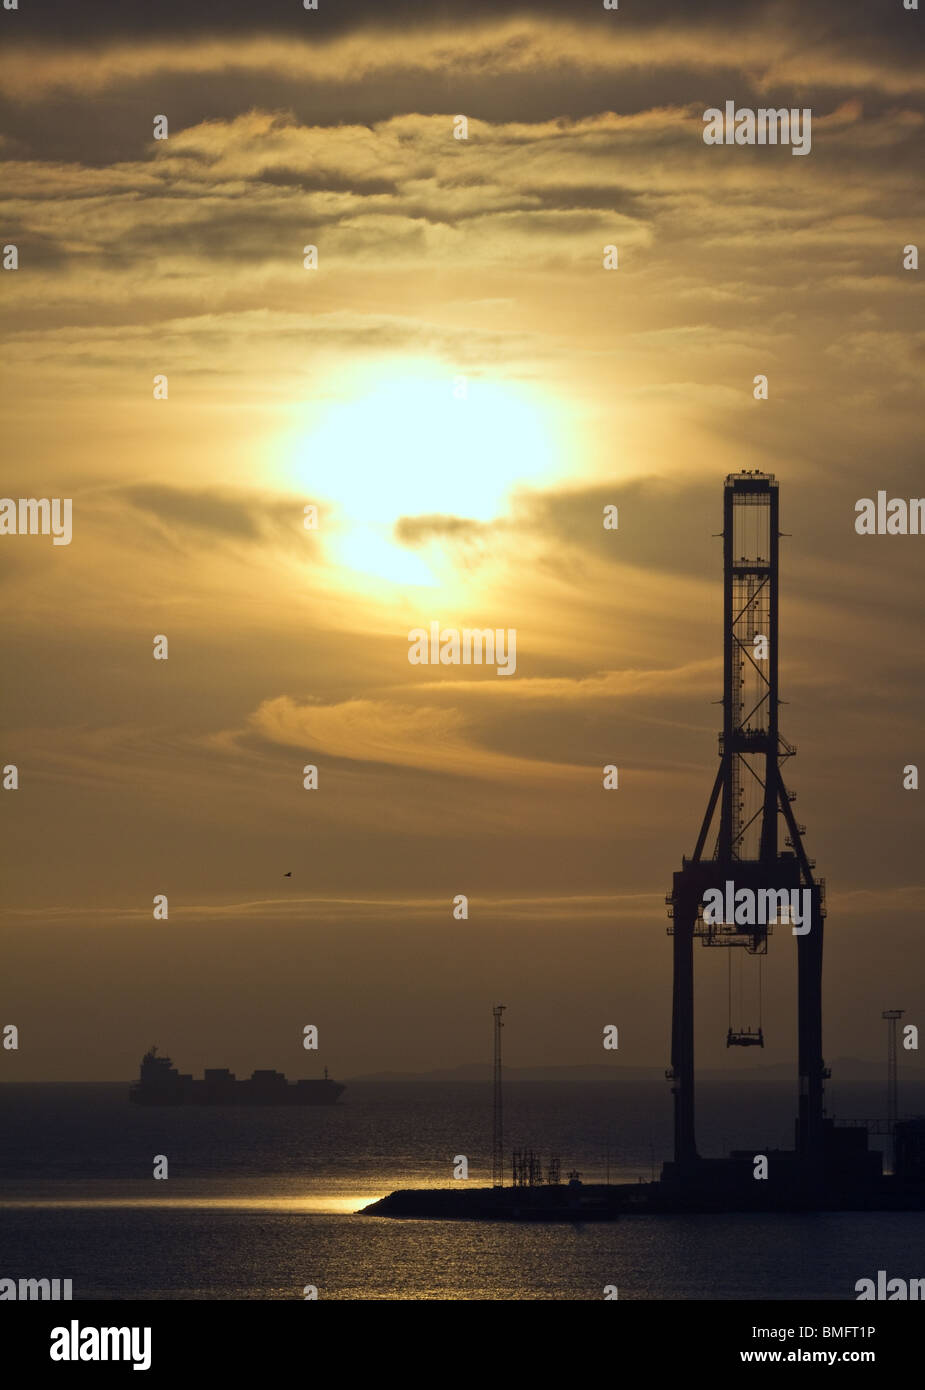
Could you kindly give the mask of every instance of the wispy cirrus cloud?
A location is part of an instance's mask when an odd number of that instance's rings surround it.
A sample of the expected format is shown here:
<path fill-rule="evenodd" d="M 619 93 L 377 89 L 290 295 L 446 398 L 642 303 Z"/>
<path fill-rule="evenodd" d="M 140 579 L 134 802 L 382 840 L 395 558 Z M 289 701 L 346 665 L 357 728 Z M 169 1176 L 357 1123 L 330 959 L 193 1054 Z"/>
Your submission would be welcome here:
<path fill-rule="evenodd" d="M 355 699 L 333 704 L 300 703 L 285 695 L 265 701 L 250 717 L 250 727 L 264 739 L 288 747 L 317 751 L 330 757 L 416 768 L 455 775 L 504 781 L 579 784 L 588 777 L 585 770 L 566 765 L 513 756 L 480 746 L 470 730 L 468 718 L 457 709 L 382 700 Z"/>

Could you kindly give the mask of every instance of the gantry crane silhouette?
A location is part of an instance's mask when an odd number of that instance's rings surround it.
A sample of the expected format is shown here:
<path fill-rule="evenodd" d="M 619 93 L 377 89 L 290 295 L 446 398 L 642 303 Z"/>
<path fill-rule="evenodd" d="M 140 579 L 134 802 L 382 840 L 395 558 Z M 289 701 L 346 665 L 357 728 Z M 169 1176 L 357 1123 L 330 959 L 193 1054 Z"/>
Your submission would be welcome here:
<path fill-rule="evenodd" d="M 742 471 L 725 479 L 723 523 L 724 581 L 723 614 L 724 680 L 724 720 L 719 742 L 719 766 L 693 854 L 674 875 L 668 902 L 673 940 L 673 994 L 670 1080 L 674 1099 L 674 1162 L 664 1172 L 682 1185 L 695 1185 L 703 1167 L 695 1136 L 693 944 L 696 937 L 707 947 L 741 948 L 757 957 L 767 953 L 770 925 L 704 920 L 703 895 L 733 880 L 736 890 L 810 890 L 809 930 L 792 937 L 797 949 L 799 1094 L 795 1152 L 802 1187 L 810 1192 L 822 1182 L 825 1152 L 824 1083 L 828 1075 L 822 1053 L 822 985 L 824 880 L 814 878 L 814 863 L 807 855 L 781 768 L 797 752 L 781 735 L 778 724 L 779 550 L 779 493 L 774 475 Z M 733 1029 L 730 1018 L 727 1045 L 764 1045 L 762 1029 Z M 786 833 L 781 846 L 781 820 Z M 716 836 L 707 855 L 712 830 Z"/>

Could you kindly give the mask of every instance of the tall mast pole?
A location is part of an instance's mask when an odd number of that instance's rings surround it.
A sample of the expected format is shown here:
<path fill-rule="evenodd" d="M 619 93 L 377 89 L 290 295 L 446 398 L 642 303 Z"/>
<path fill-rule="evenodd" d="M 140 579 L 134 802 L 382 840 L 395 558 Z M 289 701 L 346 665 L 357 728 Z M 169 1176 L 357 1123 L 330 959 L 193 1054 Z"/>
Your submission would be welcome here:
<path fill-rule="evenodd" d="M 502 1098 L 502 1055 L 501 1044 L 502 1014 L 507 1006 L 498 1005 L 493 1008 L 494 1026 L 493 1095 L 492 1186 L 503 1187 L 503 1121 Z"/>
<path fill-rule="evenodd" d="M 894 1133 L 898 1112 L 897 1026 L 897 1022 L 906 1010 L 883 1010 L 882 1017 L 887 1023 L 887 1103 L 891 1166 L 895 1166 L 895 1140 Z"/>

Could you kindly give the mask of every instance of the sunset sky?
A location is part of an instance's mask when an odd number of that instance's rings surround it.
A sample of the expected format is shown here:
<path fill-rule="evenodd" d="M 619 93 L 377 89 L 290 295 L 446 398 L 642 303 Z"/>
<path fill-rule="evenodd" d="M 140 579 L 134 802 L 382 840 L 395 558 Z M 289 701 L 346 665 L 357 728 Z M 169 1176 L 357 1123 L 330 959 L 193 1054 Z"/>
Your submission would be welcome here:
<path fill-rule="evenodd" d="M 2 1018 L 22 1032 L 0 1080 L 128 1079 L 154 1039 L 186 1070 L 277 1066 L 291 1076 L 451 1066 L 489 1057 L 492 1003 L 505 1002 L 511 1064 L 667 1066 L 671 960 L 663 895 L 696 837 L 715 772 L 721 689 L 721 504 L 726 473 L 760 468 L 782 484 L 782 730 L 800 752 L 785 772 L 827 891 L 825 1056 L 882 1057 L 884 1007 L 925 1026 L 924 793 L 902 790 L 902 767 L 924 763 L 923 537 L 855 535 L 858 498 L 922 496 L 923 271 L 903 270 L 903 246 L 924 246 L 925 16 L 891 3 L 559 5 L 268 3 L 105 5 L 24 1 L 0 17 L 0 244 L 17 244 L 20 269 L 2 272 L 4 495 L 73 498 L 72 545 L 25 535 L 0 539 L 3 608 L 2 763 L 19 766 L 20 790 L 3 793 Z M 812 108 L 812 152 L 703 144 L 703 110 L 724 105 Z M 409 630 L 441 626 L 517 629 L 517 673 L 408 664 Z M 767 958 L 766 1063 L 795 1055 L 794 939 L 779 931 Z M 754 1065 L 754 1054 L 726 1056 L 726 959 L 697 952 L 700 1065 Z M 303 1024 L 320 1026 L 320 1053 L 302 1052 Z M 602 1051 L 606 1023 L 620 1026 L 620 1053 Z M 601 789 L 606 763 L 619 765 L 619 791 Z M 319 790 L 302 789 L 305 763 L 319 765 Z M 468 923 L 450 914 L 458 893 L 470 896 Z M 169 896 L 169 922 L 151 918 L 158 893 Z M 619 530 L 603 530 L 604 505 L 619 506 Z M 169 637 L 169 661 L 151 657 L 158 633 Z M 769 400 L 752 398 L 757 373 L 768 375 Z M 606 245 L 618 246 L 619 270 L 602 268 Z M 318 530 L 303 528 L 305 504 L 318 506 Z M 304 245 L 318 246 L 318 269 L 303 268 Z"/>

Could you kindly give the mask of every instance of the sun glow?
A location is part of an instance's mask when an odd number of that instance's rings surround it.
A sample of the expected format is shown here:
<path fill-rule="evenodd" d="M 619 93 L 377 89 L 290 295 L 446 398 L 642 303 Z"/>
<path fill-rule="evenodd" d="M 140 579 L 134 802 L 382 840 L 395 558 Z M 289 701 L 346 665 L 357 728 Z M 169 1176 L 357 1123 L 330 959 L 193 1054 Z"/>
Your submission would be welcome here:
<path fill-rule="evenodd" d="M 518 385 L 449 376 L 445 373 L 402 376 L 331 405 L 295 448 L 294 475 L 307 497 L 334 505 L 348 523 L 392 524 L 401 517 L 438 514 L 488 521 L 503 513 L 506 498 L 514 485 L 541 486 L 555 478 L 557 461 L 552 413 L 540 395 Z"/>
<path fill-rule="evenodd" d="M 437 575 L 423 557 L 393 539 L 390 527 L 376 527 L 367 523 L 350 528 L 333 539 L 328 548 L 331 558 L 340 565 L 359 574 L 368 575 L 402 586 L 436 586 L 439 582 Z"/>

